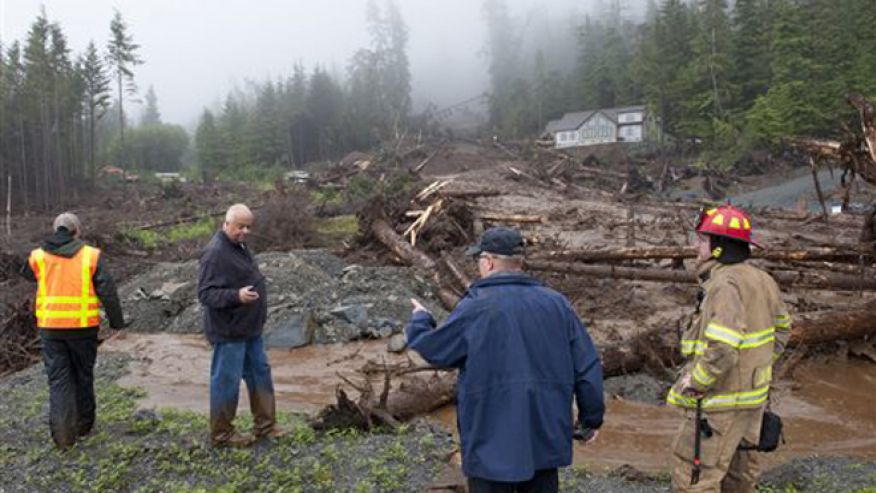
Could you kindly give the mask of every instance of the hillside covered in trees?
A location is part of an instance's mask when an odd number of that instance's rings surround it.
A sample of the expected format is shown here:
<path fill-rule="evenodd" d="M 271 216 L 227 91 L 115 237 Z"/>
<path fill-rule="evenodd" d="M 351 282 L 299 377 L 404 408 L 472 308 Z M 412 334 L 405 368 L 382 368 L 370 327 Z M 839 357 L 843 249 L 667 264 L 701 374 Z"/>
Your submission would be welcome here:
<path fill-rule="evenodd" d="M 693 150 L 705 166 L 727 169 L 743 161 L 752 149 L 778 149 L 786 136 L 834 137 L 855 112 L 844 101 L 849 90 L 876 96 L 876 10 L 868 0 L 597 0 L 581 11 L 541 8 L 516 11 L 508 0 L 483 0 L 465 14 L 480 17 L 486 35 L 469 48 L 481 58 L 490 83 L 486 91 L 489 124 L 482 133 L 510 139 L 536 138 L 548 121 L 571 111 L 644 104 L 663 126 L 666 148 Z M 50 208 L 64 193 L 91 185 L 103 166 L 159 171 L 188 169 L 199 178 L 250 178 L 319 161 L 336 160 L 353 150 L 365 151 L 404 136 L 432 136 L 441 128 L 441 110 L 421 103 L 414 111 L 408 29 L 397 1 L 369 1 L 361 19 L 371 41 L 351 55 L 343 66 L 297 63 L 291 73 L 268 80 L 251 81 L 225 95 L 218 104 L 204 109 L 190 135 L 183 127 L 162 122 L 155 93 L 151 86 L 143 98 L 135 83 L 135 68 L 143 63 L 129 27 L 118 11 L 111 23 L 109 41 L 102 49 L 91 42 L 78 54 L 70 47 L 61 26 L 41 12 L 22 41 L 3 40 L 0 54 L 0 197 L 5 198 L 8 179 L 24 207 Z M 131 103 L 146 103 L 141 122 L 127 117 Z M 447 77 L 454 77 L 454 67 L 447 67 Z M 459 94 L 460 101 L 478 94 Z"/>
<path fill-rule="evenodd" d="M 109 27 L 109 41 L 102 51 L 91 41 L 82 53 L 75 54 L 69 45 L 61 25 L 50 20 L 43 9 L 32 24 L 24 41 L 14 41 L 0 48 L 0 175 L 3 179 L 2 198 L 6 199 L 7 190 L 12 189 L 17 204 L 24 209 L 51 207 L 94 181 L 100 168 L 107 165 L 162 171 L 178 169 L 182 166 L 182 157 L 189 146 L 189 137 L 183 127 L 161 123 L 155 94 L 150 86 L 146 96 L 146 109 L 141 125 L 132 125 L 127 116 L 125 103 L 135 99 L 138 91 L 134 79 L 134 67 L 144 62 L 138 56 L 139 50 L 121 13 L 116 12 Z"/>
<path fill-rule="evenodd" d="M 507 137 L 524 137 L 539 131 L 547 121 L 570 111 L 644 104 L 660 118 L 667 134 L 677 142 L 702 142 L 706 157 L 730 166 L 748 149 L 773 145 L 789 135 L 829 136 L 839 131 L 840 125 L 855 113 L 845 102 L 845 93 L 854 90 L 869 96 L 876 95 L 876 14 L 872 0 L 648 0 L 643 15 L 631 11 L 628 0 L 604 0 L 597 12 L 552 19 L 538 13 L 516 17 L 503 0 L 486 0 L 483 10 L 489 29 L 488 47 L 491 79 L 491 122 Z"/>
<path fill-rule="evenodd" d="M 368 150 L 383 141 L 396 140 L 403 134 L 423 127 L 424 118 L 411 118 L 411 77 L 407 53 L 408 31 L 395 1 L 387 1 L 383 8 L 373 1 L 368 4 L 366 19 L 372 44 L 355 52 L 350 60 L 346 78 L 318 66 L 311 71 L 298 63 L 290 76 L 279 80 L 254 83 L 229 95 L 218 111 L 208 109 L 202 114 L 195 137 L 198 165 L 204 179 L 219 175 L 237 175 L 254 168 L 299 166 L 308 162 L 339 158 L 351 150 Z"/>

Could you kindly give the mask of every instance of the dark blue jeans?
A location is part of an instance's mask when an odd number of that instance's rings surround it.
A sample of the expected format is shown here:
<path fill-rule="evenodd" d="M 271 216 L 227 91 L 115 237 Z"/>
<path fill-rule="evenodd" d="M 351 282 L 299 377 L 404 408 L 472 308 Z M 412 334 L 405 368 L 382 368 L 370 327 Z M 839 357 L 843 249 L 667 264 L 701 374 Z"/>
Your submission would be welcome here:
<path fill-rule="evenodd" d="M 265 351 L 262 336 L 247 340 L 230 342 L 218 342 L 213 347 L 210 381 L 210 415 L 211 437 L 214 442 L 223 442 L 234 434 L 234 422 L 238 405 L 240 381 L 244 380 L 247 387 L 254 424 L 253 431 L 256 436 L 267 434 L 273 429 L 275 422 L 275 402 L 271 371 Z"/>

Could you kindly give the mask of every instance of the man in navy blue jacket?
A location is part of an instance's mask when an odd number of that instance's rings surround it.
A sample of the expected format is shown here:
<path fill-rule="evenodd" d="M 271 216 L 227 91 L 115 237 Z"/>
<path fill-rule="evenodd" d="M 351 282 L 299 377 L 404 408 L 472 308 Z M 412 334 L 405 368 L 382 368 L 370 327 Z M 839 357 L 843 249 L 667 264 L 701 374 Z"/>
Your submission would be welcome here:
<path fill-rule="evenodd" d="M 432 365 L 444 368 L 458 368 L 457 407 L 463 466 L 471 492 L 558 492 L 558 467 L 570 465 L 572 458 L 572 397 L 576 398 L 580 430 L 574 435 L 588 442 L 594 440 L 603 421 L 604 409 L 601 362 L 591 339 L 566 298 L 523 272 L 523 239 L 518 231 L 508 228 L 492 228 L 484 233 L 479 243 L 466 252 L 476 257 L 481 279 L 473 283 L 445 323 L 438 329 L 431 314 L 415 299 L 412 318 L 406 330 L 408 344 Z"/>
<path fill-rule="evenodd" d="M 270 366 L 264 348 L 262 333 L 267 314 L 267 298 L 265 280 L 244 241 L 251 230 L 254 219 L 252 212 L 243 203 L 229 207 L 222 230 L 216 233 L 201 255 L 199 267 L 198 298 L 202 305 L 205 334 L 213 347 L 213 355 L 210 373 L 210 415 L 211 441 L 214 446 L 249 446 L 253 441 L 253 436 L 237 433 L 233 425 L 238 405 L 238 397 L 241 378 L 246 382 L 254 422 L 253 427 L 255 438 L 268 437 L 273 438 L 284 434 L 275 424 L 275 400 Z"/>

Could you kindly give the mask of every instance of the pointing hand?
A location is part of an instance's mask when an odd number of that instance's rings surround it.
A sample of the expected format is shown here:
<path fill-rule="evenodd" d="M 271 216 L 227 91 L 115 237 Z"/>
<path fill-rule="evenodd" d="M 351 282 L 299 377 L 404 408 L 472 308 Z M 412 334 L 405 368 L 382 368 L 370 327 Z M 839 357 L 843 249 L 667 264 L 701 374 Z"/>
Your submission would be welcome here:
<path fill-rule="evenodd" d="M 424 312 L 428 313 L 430 311 L 422 305 L 419 301 L 414 298 L 411 298 L 410 300 L 413 306 L 412 313 L 415 314 L 418 312 Z"/>

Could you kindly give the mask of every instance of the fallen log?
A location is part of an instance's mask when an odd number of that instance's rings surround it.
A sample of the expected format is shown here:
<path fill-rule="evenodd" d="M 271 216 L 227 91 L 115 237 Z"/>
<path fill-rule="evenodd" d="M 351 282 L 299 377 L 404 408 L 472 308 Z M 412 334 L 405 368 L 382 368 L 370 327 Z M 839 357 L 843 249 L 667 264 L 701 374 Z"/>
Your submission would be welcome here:
<path fill-rule="evenodd" d="M 641 268 L 597 265 L 563 262 L 555 262 L 539 260 L 528 260 L 526 265 L 530 270 L 556 272 L 605 278 L 647 281 L 685 283 L 692 284 L 697 283 L 696 275 L 692 272 L 679 270 L 668 270 L 649 268 Z M 876 290 L 876 279 L 862 279 L 856 276 L 825 272 L 795 271 L 771 271 L 770 273 L 779 285 L 786 287 L 793 287 L 817 289 L 846 290 L 863 290 L 872 291 Z"/>
<path fill-rule="evenodd" d="M 444 147 L 444 143 L 440 144 L 434 151 L 417 165 L 413 170 L 413 174 L 419 174 L 438 154 Z"/>
<path fill-rule="evenodd" d="M 449 311 L 452 311 L 461 299 L 455 292 L 447 288 L 440 288 L 437 294 L 439 300 L 444 308 Z"/>
<path fill-rule="evenodd" d="M 456 389 L 456 373 L 438 372 L 429 378 L 421 377 L 411 377 L 403 381 L 394 391 L 390 393 L 386 403 L 386 410 L 395 418 L 403 421 L 428 413 L 455 401 Z"/>
<path fill-rule="evenodd" d="M 495 222 L 512 223 L 539 223 L 546 224 L 549 220 L 544 216 L 513 214 L 507 214 L 488 212 L 481 212 L 477 216 L 483 220 Z"/>
<path fill-rule="evenodd" d="M 872 300 L 865 304 L 852 309 L 832 310 L 800 314 L 793 318 L 792 331 L 789 346 L 795 346 L 803 344 L 811 346 L 839 339 L 844 340 L 851 340 L 858 339 L 876 334 L 876 300 Z"/>
<path fill-rule="evenodd" d="M 498 196 L 503 194 L 503 192 L 498 190 L 474 190 L 470 191 L 460 190 L 441 190 L 440 195 L 450 198 L 458 198 L 463 199 L 481 197 Z"/>
<path fill-rule="evenodd" d="M 788 347 L 792 348 L 803 347 L 812 348 L 822 344 L 839 340 L 856 340 L 876 335 L 876 300 L 872 300 L 864 304 L 841 310 L 829 310 L 792 315 L 792 326 Z M 679 351 L 677 335 L 673 327 L 658 327 L 645 330 L 621 344 L 599 346 L 605 376 L 616 376 L 648 368 L 675 367 L 683 360 Z"/>
<path fill-rule="evenodd" d="M 435 262 L 425 254 L 414 248 L 411 244 L 407 242 L 383 219 L 377 219 L 371 222 L 370 229 L 374 236 L 379 241 L 401 259 L 405 264 L 426 270 L 432 270 L 435 266 Z"/>
<path fill-rule="evenodd" d="M 610 170 L 579 165 L 574 170 L 586 174 L 590 174 L 600 176 L 606 176 L 614 178 L 625 179 L 627 178 L 627 173 L 623 173 Z"/>
<path fill-rule="evenodd" d="M 468 275 L 452 260 L 448 256 L 444 256 L 443 261 L 444 265 L 460 285 L 463 289 L 467 289 L 472 282 Z"/>
<path fill-rule="evenodd" d="M 684 259 L 695 258 L 697 254 L 695 247 L 681 246 L 671 246 L 669 247 L 623 248 L 616 248 L 601 250 L 568 250 L 547 252 L 537 255 L 537 259 L 562 259 L 586 262 L 661 259 Z M 873 256 L 869 252 L 864 253 L 842 248 L 823 247 L 807 249 L 752 249 L 752 257 L 775 261 L 843 261 L 849 263 L 857 263 L 862 255 L 866 257 Z"/>

